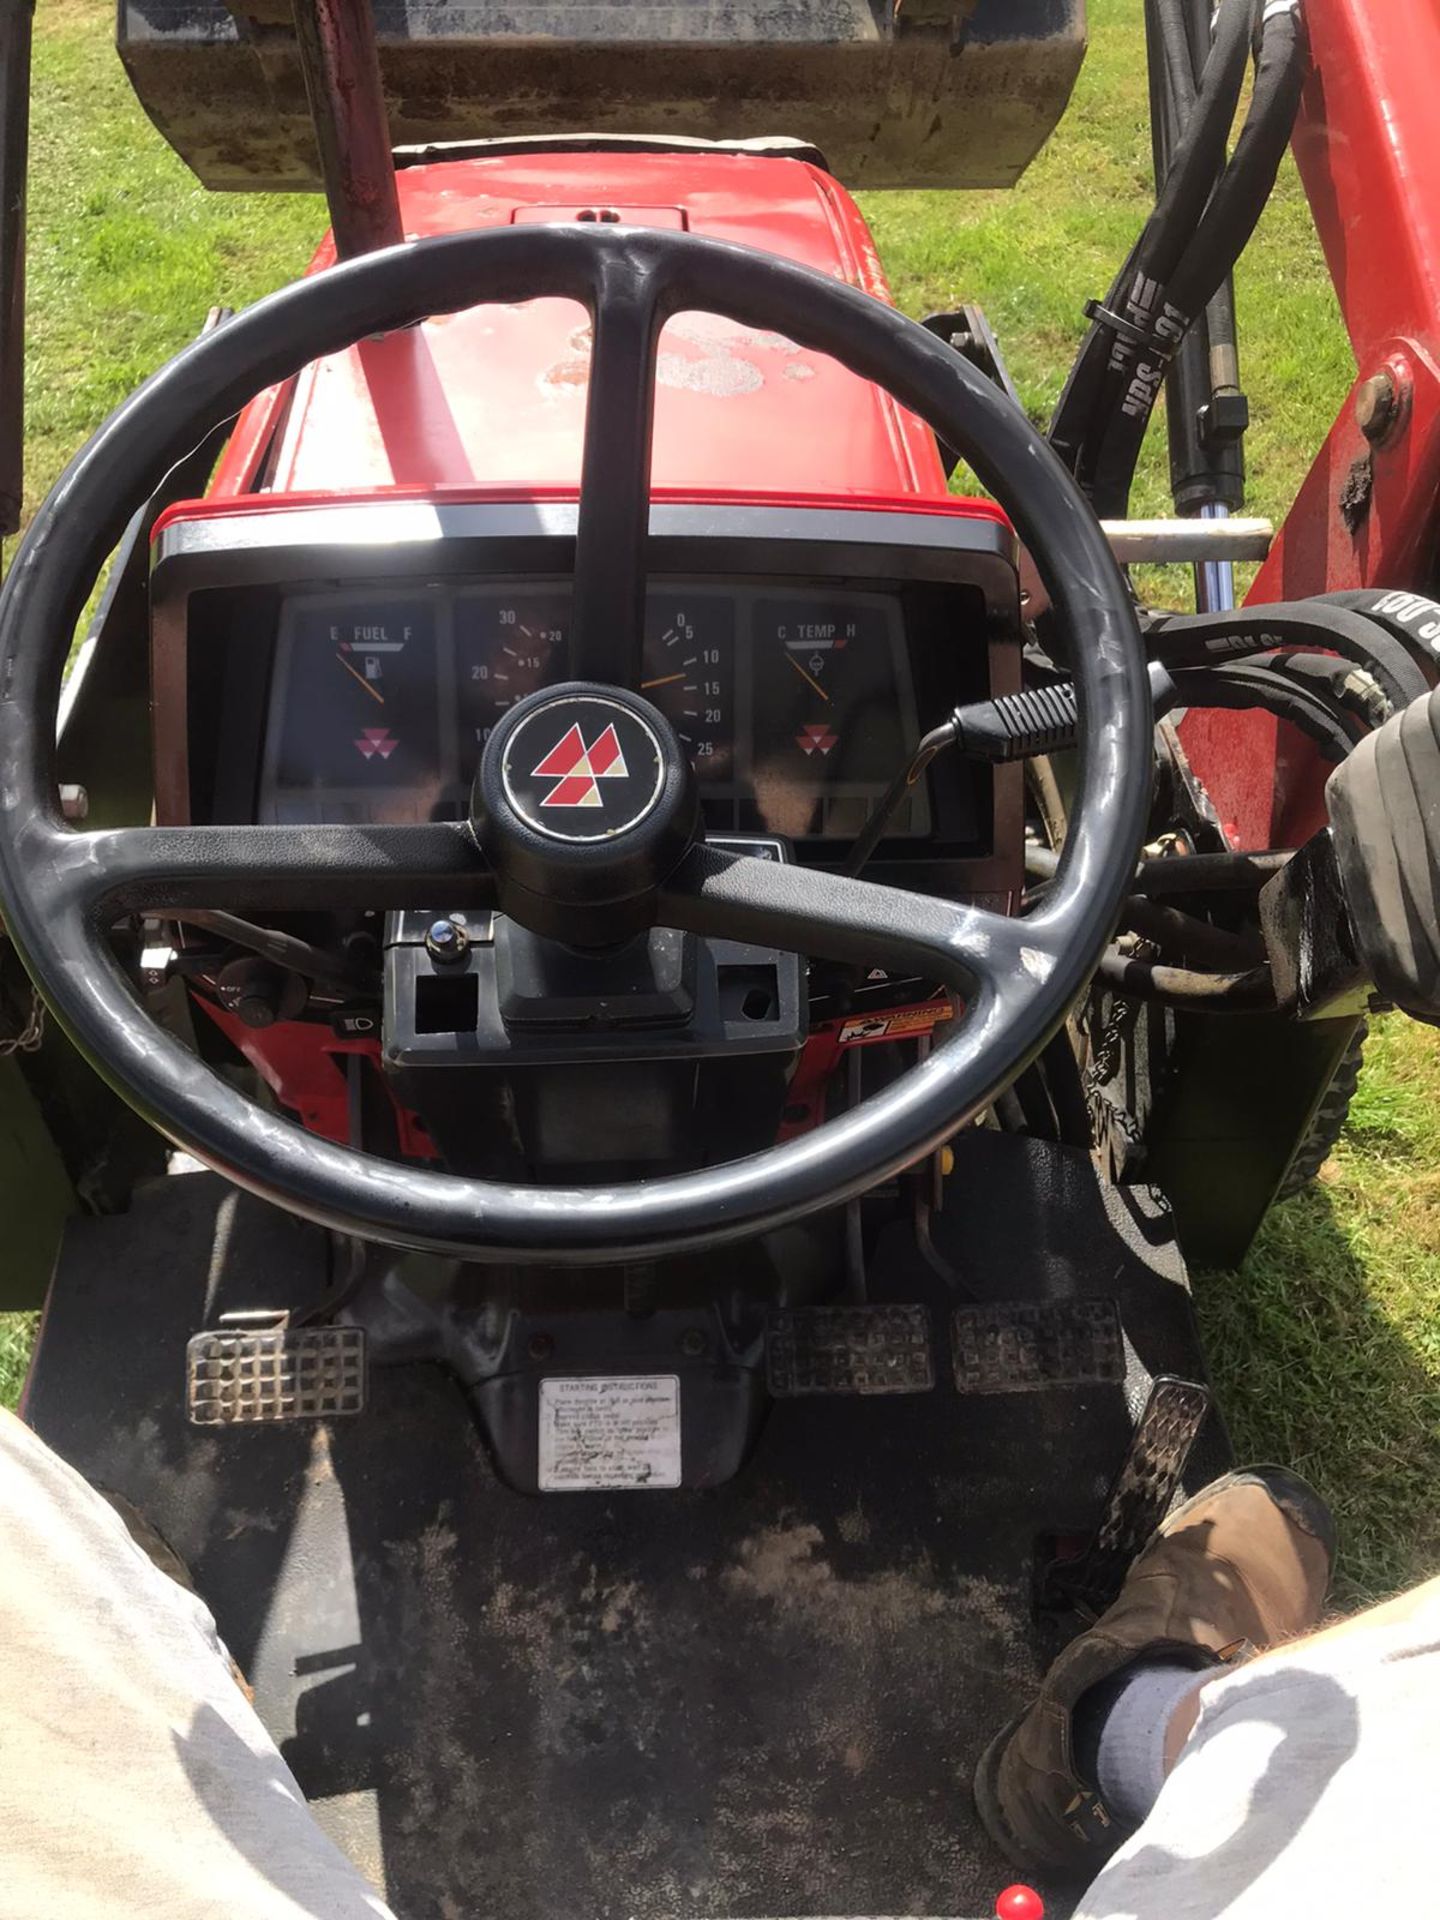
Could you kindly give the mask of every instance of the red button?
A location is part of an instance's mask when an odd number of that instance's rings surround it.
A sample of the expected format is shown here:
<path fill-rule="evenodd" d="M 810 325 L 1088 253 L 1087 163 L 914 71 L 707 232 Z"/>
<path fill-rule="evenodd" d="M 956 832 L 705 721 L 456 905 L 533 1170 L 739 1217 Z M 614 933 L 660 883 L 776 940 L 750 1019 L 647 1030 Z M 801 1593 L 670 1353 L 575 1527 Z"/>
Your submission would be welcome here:
<path fill-rule="evenodd" d="M 1044 1905 L 1039 1895 L 1031 1888 L 1022 1884 L 1016 1884 L 1007 1888 L 998 1895 L 995 1904 L 996 1920 L 1044 1920 Z"/>

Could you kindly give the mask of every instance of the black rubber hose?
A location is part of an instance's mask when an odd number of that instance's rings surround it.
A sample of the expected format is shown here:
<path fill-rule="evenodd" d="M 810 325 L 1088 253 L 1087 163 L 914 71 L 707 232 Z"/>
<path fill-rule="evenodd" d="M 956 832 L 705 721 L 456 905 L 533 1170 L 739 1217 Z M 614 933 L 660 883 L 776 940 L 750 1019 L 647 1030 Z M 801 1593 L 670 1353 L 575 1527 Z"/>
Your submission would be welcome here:
<path fill-rule="evenodd" d="M 1188 1011 L 1221 1012 L 1276 1011 L 1277 1003 L 1270 970 L 1266 966 L 1231 974 L 1210 974 L 1164 966 L 1133 958 L 1112 947 L 1103 955 L 1094 977 L 1103 985 L 1125 995 Z"/>
<path fill-rule="evenodd" d="M 1246 657 L 1245 665 L 1276 673 L 1319 695 L 1354 720 L 1357 740 L 1385 723 L 1395 710 L 1379 683 L 1367 669 L 1329 654 L 1301 651 L 1279 651 Z"/>
<path fill-rule="evenodd" d="M 1212 299 L 1243 252 L 1271 194 L 1292 131 L 1304 78 L 1304 42 L 1297 14 L 1287 9 L 1272 13 L 1263 27 L 1252 103 L 1234 153 L 1182 260 L 1164 284 L 1163 305 L 1182 337 Z M 1167 365 L 1158 355 L 1131 354 L 1135 377 L 1125 377 L 1116 365 L 1117 349 L 1098 397 L 1098 433 L 1086 440 L 1075 470 L 1101 518 L 1125 518 L 1138 457 Z"/>
<path fill-rule="evenodd" d="M 1151 288 L 1163 288 L 1179 266 L 1187 245 L 1199 230 L 1206 205 L 1222 165 L 1248 58 L 1255 0 L 1223 0 L 1198 95 L 1153 210 L 1107 294 L 1104 307 L 1149 333 L 1154 316 Z M 1086 336 L 1060 397 L 1049 433 L 1051 445 L 1074 473 L 1095 425 L 1103 394 L 1110 392 L 1113 359 L 1120 357 L 1127 372 L 1135 357 L 1111 326 L 1097 319 Z"/>
<path fill-rule="evenodd" d="M 1254 941 L 1245 935 L 1220 928 L 1196 916 L 1156 902 L 1139 892 L 1128 897 L 1121 909 L 1120 926 L 1140 934 L 1169 955 L 1222 967 L 1234 967 L 1237 963 L 1254 964 Z M 1036 894 L 1042 892 L 1058 867 L 1058 855 L 1051 850 L 1027 847 L 1025 858 L 1027 872 L 1040 876 L 1043 885 L 1033 890 Z"/>
<path fill-rule="evenodd" d="M 1440 603 L 1429 597 L 1403 589 L 1365 588 L 1314 596 L 1316 603 L 1356 613 L 1377 624 L 1400 643 L 1420 667 L 1431 687 L 1440 681 Z"/>
<path fill-rule="evenodd" d="M 1169 90 L 1176 107 L 1180 125 L 1186 125 L 1197 100 L 1197 90 L 1188 23 L 1186 0 L 1152 0 L 1164 58 Z"/>
<path fill-rule="evenodd" d="M 1218 613 L 1160 618 L 1146 633 L 1147 650 L 1173 673 L 1189 668 L 1207 667 L 1288 646 L 1333 653 L 1370 672 L 1393 707 L 1399 710 L 1430 690 L 1429 682 L 1409 650 L 1374 621 L 1348 609 L 1314 600 L 1253 605 Z"/>
<path fill-rule="evenodd" d="M 1195 315 L 1205 308 L 1246 247 L 1269 200 L 1294 127 L 1305 76 L 1305 40 L 1297 6 L 1271 12 L 1262 29 L 1251 105 L 1231 158 L 1209 202 L 1199 227 L 1168 287 L 1169 299 L 1183 313 Z"/>
<path fill-rule="evenodd" d="M 1268 849 L 1231 852 L 1179 854 L 1149 857 L 1139 863 L 1135 883 L 1135 891 L 1153 897 L 1202 893 L 1254 893 L 1260 891 L 1292 858 L 1290 850 Z"/>
<path fill-rule="evenodd" d="M 1137 864 L 1133 891 L 1151 897 L 1205 893 L 1255 893 L 1262 889 L 1293 858 L 1290 850 L 1264 850 L 1147 856 Z M 1058 871 L 1059 853 L 1053 849 L 1026 845 L 1025 869 L 1046 882 Z"/>
<path fill-rule="evenodd" d="M 1181 706 L 1238 711 L 1262 709 L 1294 725 L 1319 745 L 1328 758 L 1337 763 L 1347 758 L 1355 743 L 1342 720 L 1324 700 L 1277 675 L 1244 663 L 1232 663 L 1175 675 Z"/>

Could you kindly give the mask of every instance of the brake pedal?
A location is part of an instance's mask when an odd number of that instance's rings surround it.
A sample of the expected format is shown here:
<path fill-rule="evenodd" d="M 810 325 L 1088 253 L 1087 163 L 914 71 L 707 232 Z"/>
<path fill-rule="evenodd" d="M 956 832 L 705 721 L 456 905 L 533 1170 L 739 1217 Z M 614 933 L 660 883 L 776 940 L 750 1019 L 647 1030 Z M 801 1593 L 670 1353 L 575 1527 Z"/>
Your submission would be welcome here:
<path fill-rule="evenodd" d="M 953 1318 L 953 1361 L 957 1391 L 963 1394 L 1031 1393 L 1053 1388 L 1124 1383 L 1125 1374 L 1124 1342 L 1119 1308 L 1112 1298 L 1091 1297 L 1047 1302 L 986 1302 L 957 1308 Z"/>
<path fill-rule="evenodd" d="M 768 1316 L 766 1346 L 768 1388 L 776 1399 L 823 1394 L 867 1395 L 928 1392 L 935 1386 L 929 1311 L 922 1305 L 868 1305 L 864 1306 L 808 1306 L 773 1310 Z"/>
<path fill-rule="evenodd" d="M 329 1419 L 365 1411 L 368 1380 L 366 1333 L 355 1326 L 290 1326 L 288 1314 L 227 1316 L 232 1323 L 193 1336 L 187 1344 L 187 1414 L 192 1425 L 229 1426 Z"/>

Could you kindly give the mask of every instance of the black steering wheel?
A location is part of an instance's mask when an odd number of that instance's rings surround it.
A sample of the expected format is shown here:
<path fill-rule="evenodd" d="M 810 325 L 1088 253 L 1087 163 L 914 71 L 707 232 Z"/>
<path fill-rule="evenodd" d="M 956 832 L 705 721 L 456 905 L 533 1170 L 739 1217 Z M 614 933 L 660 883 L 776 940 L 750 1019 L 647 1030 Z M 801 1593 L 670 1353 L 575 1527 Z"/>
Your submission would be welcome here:
<path fill-rule="evenodd" d="M 1094 514 L 1026 415 L 944 343 L 872 296 L 766 254 L 678 233 L 599 226 L 533 226 L 422 240 L 342 264 L 267 298 L 177 355 L 113 414 L 66 470 L 34 518 L 0 597 L 0 897 L 6 929 L 54 1016 L 100 1075 L 165 1136 L 237 1184 L 308 1218 L 370 1240 L 486 1261 L 606 1263 L 747 1236 L 854 1196 L 927 1153 L 991 1101 L 1053 1035 L 1095 969 L 1131 877 L 1146 814 L 1153 752 L 1150 695 L 1131 598 Z M 210 826 L 76 831 L 62 819 L 56 777 L 55 722 L 70 637 L 105 558 L 171 465 L 260 390 L 361 339 L 468 306 L 566 296 L 590 310 L 594 335 L 576 546 L 572 670 L 585 683 L 535 696 L 492 736 L 477 785 L 478 821 L 418 826 Z M 655 348 L 667 317 L 706 310 L 824 353 L 890 392 L 965 456 L 1028 543 L 1069 643 L 1082 727 L 1078 802 L 1054 884 L 1040 909 L 1018 919 L 821 871 L 722 854 L 694 838 L 693 794 L 679 748 L 660 714 L 639 698 Z M 731 1164 L 623 1185 L 555 1189 L 480 1182 L 379 1159 L 311 1135 L 230 1087 L 143 1011 L 106 943 L 116 912 L 179 909 L 471 908 L 488 904 L 550 931 L 548 915 L 574 913 L 597 937 L 647 923 L 909 971 L 947 985 L 966 1003 L 947 1040 L 885 1091 L 815 1132 Z M 542 734 L 552 721 L 577 722 L 589 748 L 602 713 L 548 711 L 558 701 L 613 703 L 628 743 L 625 818 L 582 851 L 573 835 L 556 835 L 529 778 L 550 753 Z"/>

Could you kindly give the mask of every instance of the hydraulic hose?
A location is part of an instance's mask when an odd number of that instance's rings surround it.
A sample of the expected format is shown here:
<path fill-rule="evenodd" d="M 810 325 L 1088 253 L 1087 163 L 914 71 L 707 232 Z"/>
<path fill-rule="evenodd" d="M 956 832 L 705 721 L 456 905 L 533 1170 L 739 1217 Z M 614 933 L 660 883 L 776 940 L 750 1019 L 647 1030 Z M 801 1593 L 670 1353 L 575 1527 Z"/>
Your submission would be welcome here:
<path fill-rule="evenodd" d="M 1147 648 L 1173 673 L 1291 647 L 1333 653 L 1372 674 L 1393 709 L 1403 708 L 1430 690 L 1430 682 L 1409 648 L 1373 619 L 1323 599 L 1252 605 L 1224 612 L 1189 616 L 1161 617 L 1147 632 Z"/>
<path fill-rule="evenodd" d="M 1297 11 L 1284 0 L 1265 8 L 1252 102 L 1236 148 L 1179 263 L 1163 283 L 1163 302 L 1155 301 L 1167 324 L 1166 342 L 1131 352 L 1132 375 L 1122 386 L 1118 343 L 1099 399 L 1099 434 L 1086 442 L 1085 455 L 1076 471 L 1102 518 L 1124 518 L 1143 439 L 1173 349 L 1219 289 L 1246 246 L 1270 196 L 1293 126 L 1304 78 L 1303 39 Z"/>
<path fill-rule="evenodd" d="M 1405 648 L 1432 687 L 1440 680 L 1440 601 L 1404 589 L 1367 588 L 1336 592 L 1314 597 L 1317 604 L 1353 612 L 1379 625 Z"/>
<path fill-rule="evenodd" d="M 1103 955 L 1094 977 L 1103 985 L 1128 996 L 1188 1011 L 1219 1012 L 1276 1011 L 1277 1002 L 1269 967 L 1259 967 L 1239 973 L 1209 974 L 1155 964 L 1125 955 L 1113 946 Z"/>
<path fill-rule="evenodd" d="M 1151 215 L 1116 278 L 1080 350 L 1053 417 L 1049 437 L 1058 454 L 1076 474 L 1104 396 L 1112 392 L 1114 381 L 1133 367 L 1136 352 L 1126 333 L 1145 338 L 1152 332 L 1159 305 L 1157 297 L 1179 266 L 1185 249 L 1198 230 L 1224 155 L 1248 59 L 1255 0 L 1223 0 L 1198 95 Z"/>
<path fill-rule="evenodd" d="M 1250 656 L 1244 664 L 1281 675 L 1318 694 L 1356 722 L 1356 738 L 1383 725 L 1395 710 L 1370 671 L 1328 654 L 1297 651 L 1281 651 Z"/>
<path fill-rule="evenodd" d="M 1186 0 L 1153 0 L 1170 93 L 1178 110 L 1182 126 L 1187 124 L 1197 99 L 1197 90 L 1186 10 Z"/>
<path fill-rule="evenodd" d="M 1281 2 L 1265 6 L 1251 107 L 1231 158 L 1207 206 L 1200 226 L 1168 288 L 1170 300 L 1183 313 L 1194 316 L 1208 303 L 1245 248 L 1272 193 L 1293 128 L 1304 80 L 1304 39 L 1297 5 Z"/>
<path fill-rule="evenodd" d="M 1261 709 L 1289 722 L 1317 743 L 1326 756 L 1337 763 L 1347 757 L 1356 741 L 1327 701 L 1273 673 L 1246 663 L 1229 663 L 1175 675 L 1180 704 L 1205 708 L 1243 711 Z"/>

